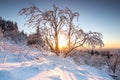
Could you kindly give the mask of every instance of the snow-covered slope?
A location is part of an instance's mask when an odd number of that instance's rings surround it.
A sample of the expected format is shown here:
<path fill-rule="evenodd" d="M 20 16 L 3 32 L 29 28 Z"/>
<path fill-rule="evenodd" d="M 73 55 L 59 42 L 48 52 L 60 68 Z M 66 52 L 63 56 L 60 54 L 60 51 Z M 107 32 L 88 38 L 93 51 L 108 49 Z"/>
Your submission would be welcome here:
<path fill-rule="evenodd" d="M 106 74 L 92 67 L 85 65 L 78 66 L 75 64 L 74 63 L 71 59 L 66 58 L 66 59 L 54 56 L 49 56 L 43 57 L 43 55 L 40 59 L 40 60 L 29 61 L 20 63 L 10 63 L 0 64 L 0 80 L 111 80 L 113 79 Z"/>
<path fill-rule="evenodd" d="M 26 54 L 23 54 L 21 57 L 32 60 L 28 60 L 21 62 L 17 62 L 16 58 L 14 58 L 18 56 L 16 55 L 9 55 L 6 61 L 8 62 L 4 63 L 0 63 L 0 80 L 112 80 L 112 78 L 105 73 L 98 70 L 96 68 L 85 65 L 79 65 L 81 66 L 76 65 L 72 59 L 70 58 L 66 58 L 58 57 L 54 55 L 53 54 L 55 53 L 47 52 L 39 52 L 31 50 L 29 53 L 33 53 L 39 54 L 39 56 L 36 61 L 36 59 L 31 59 L 31 57 L 32 56 L 26 56 Z M 9 60 L 12 60 L 12 63 L 9 62 Z M 9 58 L 13 57 L 11 58 L 13 59 L 9 59 Z M 11 51 L 10 54 L 12 54 Z M 1 52 L 0 54 L 2 54 Z"/>

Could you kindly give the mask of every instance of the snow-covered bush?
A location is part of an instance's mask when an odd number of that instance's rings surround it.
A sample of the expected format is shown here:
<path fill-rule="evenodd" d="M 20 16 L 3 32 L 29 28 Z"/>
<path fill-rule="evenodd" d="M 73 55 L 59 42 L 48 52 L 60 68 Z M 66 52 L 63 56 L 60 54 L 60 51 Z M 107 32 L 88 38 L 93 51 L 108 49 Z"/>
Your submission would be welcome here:
<path fill-rule="evenodd" d="M 91 66 L 96 66 L 94 67 L 100 68 L 101 65 L 101 67 L 106 64 L 105 63 L 103 56 L 97 54 L 91 55 L 93 54 L 88 53 L 88 51 L 82 51 L 82 52 L 78 50 L 73 50 L 75 51 L 70 54 L 70 55 L 74 60 L 77 64 L 87 64 Z"/>
<path fill-rule="evenodd" d="M 114 73 L 116 72 L 116 69 L 120 63 L 120 50 L 115 50 L 111 51 L 109 55 L 111 55 L 111 57 L 109 58 L 105 57 L 105 60 L 107 64 L 108 65 L 110 70 Z"/>
<path fill-rule="evenodd" d="M 82 64 L 86 64 L 97 68 L 103 71 L 108 73 L 112 76 L 115 77 L 113 76 L 117 77 L 117 80 L 120 80 L 120 76 L 119 78 L 120 74 L 120 50 L 106 51 L 108 50 L 100 51 L 99 50 L 99 54 L 97 53 L 91 54 L 88 52 L 81 51 L 83 52 L 81 52 L 77 50 L 75 51 L 71 54 L 70 55 L 74 60 L 77 64 L 81 65 Z"/>

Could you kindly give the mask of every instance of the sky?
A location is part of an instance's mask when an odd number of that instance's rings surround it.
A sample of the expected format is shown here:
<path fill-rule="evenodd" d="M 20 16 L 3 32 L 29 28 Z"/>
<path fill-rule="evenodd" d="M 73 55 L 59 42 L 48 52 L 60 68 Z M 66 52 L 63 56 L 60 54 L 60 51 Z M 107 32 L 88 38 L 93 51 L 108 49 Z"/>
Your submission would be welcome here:
<path fill-rule="evenodd" d="M 79 20 L 80 21 L 76 22 L 80 27 L 81 28 L 86 32 L 91 31 L 99 32 L 103 34 L 103 41 L 105 45 L 104 48 L 120 48 L 120 0 L 0 0 L 0 17 L 4 18 L 6 20 L 10 20 L 16 22 L 17 22 L 20 32 L 21 30 L 25 30 L 23 31 L 30 34 L 36 30 L 32 28 L 28 28 L 28 26 L 23 24 L 25 23 L 25 16 L 19 16 L 18 13 L 21 9 L 25 7 L 29 7 L 32 2 L 34 4 L 42 10 L 45 10 L 52 9 L 52 7 L 55 3 L 60 9 L 69 8 L 74 12 L 79 12 L 80 16 L 79 15 Z"/>

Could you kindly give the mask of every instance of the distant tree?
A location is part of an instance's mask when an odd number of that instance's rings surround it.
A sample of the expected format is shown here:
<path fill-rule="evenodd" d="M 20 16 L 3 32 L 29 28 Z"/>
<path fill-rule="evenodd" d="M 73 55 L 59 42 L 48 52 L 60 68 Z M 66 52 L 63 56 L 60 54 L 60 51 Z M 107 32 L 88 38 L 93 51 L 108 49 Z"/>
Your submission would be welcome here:
<path fill-rule="evenodd" d="M 16 21 L 15 23 L 11 21 L 7 21 L 1 18 L 0 19 L 0 36 L 4 36 L 3 37 L 13 41 L 18 44 L 19 43 L 25 43 L 27 36 L 23 31 L 21 33 L 18 29 L 18 26 Z"/>
<path fill-rule="evenodd" d="M 59 56 L 60 49 L 59 46 L 59 36 L 61 32 L 64 33 L 67 38 L 68 43 L 66 47 L 67 48 L 65 52 L 64 53 L 64 57 L 66 57 L 70 52 L 76 48 L 77 48 L 84 45 L 85 44 L 92 47 L 93 48 L 95 48 L 95 46 L 101 46 L 101 47 L 103 46 L 102 35 L 101 33 L 95 32 L 91 32 L 91 31 L 87 33 L 86 33 L 81 29 L 80 29 L 78 25 L 77 28 L 74 24 L 73 20 L 79 16 L 79 13 L 77 12 L 73 12 L 68 8 L 61 10 L 57 7 L 58 6 L 53 5 L 53 9 L 51 10 L 42 11 L 37 7 L 34 5 L 32 5 L 32 6 L 28 8 L 24 8 L 20 10 L 19 14 L 21 15 L 25 15 L 27 19 L 26 24 L 28 24 L 28 26 L 38 27 L 39 26 L 41 34 L 43 39 L 50 48 L 53 51 Z"/>
<path fill-rule="evenodd" d="M 3 36 L 3 32 L 1 26 L 0 29 L 0 40 Z"/>
<path fill-rule="evenodd" d="M 38 26 L 36 32 L 37 33 L 34 33 L 30 35 L 29 36 L 27 39 L 27 45 L 33 46 L 34 44 L 34 47 L 40 48 L 38 47 L 44 47 L 45 45 L 45 44 L 40 33 L 39 28 Z"/>

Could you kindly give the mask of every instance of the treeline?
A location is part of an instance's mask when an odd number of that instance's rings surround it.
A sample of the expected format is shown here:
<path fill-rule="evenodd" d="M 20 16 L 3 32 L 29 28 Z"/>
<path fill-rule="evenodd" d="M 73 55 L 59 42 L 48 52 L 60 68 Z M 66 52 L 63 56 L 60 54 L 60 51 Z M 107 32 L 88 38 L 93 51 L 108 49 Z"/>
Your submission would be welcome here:
<path fill-rule="evenodd" d="M 28 36 L 27 35 L 27 34 L 23 32 L 25 31 L 21 31 L 21 33 L 18 28 L 17 22 L 15 22 L 8 20 L 4 20 L 1 16 L 0 19 L 0 36 L 1 38 L 0 39 L 6 38 L 4 39 L 10 40 L 16 44 L 23 43 L 28 45 L 32 45 L 43 46 L 44 44 L 43 39 L 42 41 L 41 35 L 39 31 L 39 27 L 36 31 L 36 33 L 34 33 Z"/>
<path fill-rule="evenodd" d="M 1 37 L 3 37 L 9 40 L 15 41 L 13 42 L 16 43 L 24 43 L 25 42 L 27 38 L 27 34 L 25 34 L 22 30 L 21 33 L 18 29 L 18 27 L 17 22 L 9 21 L 11 20 L 5 20 L 1 18 L 3 17 L 0 17 L 0 31 Z"/>

